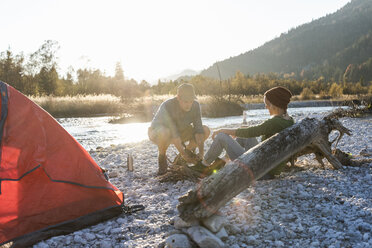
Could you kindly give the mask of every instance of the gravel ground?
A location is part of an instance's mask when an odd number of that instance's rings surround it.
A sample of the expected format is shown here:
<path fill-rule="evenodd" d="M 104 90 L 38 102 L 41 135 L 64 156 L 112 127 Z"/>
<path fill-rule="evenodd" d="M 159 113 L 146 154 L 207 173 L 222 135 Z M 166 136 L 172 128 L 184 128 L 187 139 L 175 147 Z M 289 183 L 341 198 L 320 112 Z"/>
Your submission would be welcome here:
<path fill-rule="evenodd" d="M 358 119 L 344 118 L 340 122 L 352 131 L 353 135 L 343 137 L 338 146 L 342 151 L 347 152 L 358 158 L 371 159 L 360 167 L 345 167 L 341 170 L 322 169 L 311 155 L 301 157 L 296 164 L 303 169 L 281 174 L 279 178 L 273 180 L 259 181 L 231 200 L 221 211 L 228 221 L 227 229 L 229 237 L 223 242 L 229 247 L 372 247 L 372 157 L 363 157 L 359 154 L 364 148 L 372 149 L 372 117 Z M 194 183 L 187 181 L 175 183 L 161 183 L 156 179 L 157 165 L 157 147 L 148 141 L 109 147 L 89 152 L 99 165 L 109 170 L 110 181 L 124 192 L 126 205 L 141 204 L 145 206 L 144 210 L 129 215 L 123 214 L 100 224 L 63 236 L 54 237 L 34 245 L 36 247 L 158 247 L 173 230 L 172 220 L 178 215 L 177 206 L 179 197 L 194 187 Z M 127 154 L 132 154 L 134 159 L 134 172 L 128 172 L 126 168 Z M 168 156 L 172 158 L 175 154 L 175 150 L 172 146 L 168 151 Z M 296 116 L 296 122 L 304 117 Z M 206 147 L 212 142 L 208 139 Z"/>

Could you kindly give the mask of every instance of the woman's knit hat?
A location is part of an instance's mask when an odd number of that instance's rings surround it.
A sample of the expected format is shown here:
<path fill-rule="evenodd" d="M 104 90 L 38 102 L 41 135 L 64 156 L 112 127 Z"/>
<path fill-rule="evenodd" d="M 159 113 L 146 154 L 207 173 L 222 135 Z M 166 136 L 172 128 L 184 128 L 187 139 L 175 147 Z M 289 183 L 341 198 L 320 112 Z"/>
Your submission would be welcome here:
<path fill-rule="evenodd" d="M 264 93 L 264 95 L 269 101 L 269 102 L 278 107 L 282 109 L 286 110 L 291 97 L 292 97 L 292 94 L 287 88 L 279 86 L 270 89 Z"/>

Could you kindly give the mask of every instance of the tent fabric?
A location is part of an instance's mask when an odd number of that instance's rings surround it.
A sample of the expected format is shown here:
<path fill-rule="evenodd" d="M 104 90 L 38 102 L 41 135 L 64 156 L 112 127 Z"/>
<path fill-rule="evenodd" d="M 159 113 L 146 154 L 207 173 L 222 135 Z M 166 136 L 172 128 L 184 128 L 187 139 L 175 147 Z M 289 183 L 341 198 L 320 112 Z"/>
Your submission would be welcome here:
<path fill-rule="evenodd" d="M 73 225 L 74 221 L 83 219 L 85 223 L 101 221 L 99 216 L 113 217 L 111 213 L 117 214 L 119 208 L 123 205 L 124 199 L 123 193 L 107 181 L 101 169 L 82 146 L 60 126 L 58 122 L 45 111 L 25 96 L 10 86 L 0 81 L 1 101 L 0 140 L 1 144 L 0 151 L 0 245 L 12 241 L 21 240 L 23 236 L 32 241 L 32 234 L 40 238 L 40 232 L 58 227 L 60 225 Z M 46 235 L 41 235 L 44 239 Z"/>

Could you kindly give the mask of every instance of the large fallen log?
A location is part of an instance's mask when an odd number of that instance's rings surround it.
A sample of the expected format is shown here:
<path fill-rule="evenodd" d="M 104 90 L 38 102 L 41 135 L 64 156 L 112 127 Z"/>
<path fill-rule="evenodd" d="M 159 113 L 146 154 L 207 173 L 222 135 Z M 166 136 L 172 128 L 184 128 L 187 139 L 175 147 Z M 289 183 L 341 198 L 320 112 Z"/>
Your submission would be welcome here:
<path fill-rule="evenodd" d="M 327 118 L 320 120 L 312 118 L 307 118 L 288 128 L 266 140 L 260 144 L 252 148 L 235 160 L 229 163 L 217 173 L 200 181 L 194 190 L 189 191 L 187 194 L 179 198 L 179 203 L 178 208 L 181 218 L 186 221 L 193 221 L 206 218 L 217 212 L 219 208 L 226 204 L 230 200 L 254 182 L 283 161 L 288 161 L 292 157 L 301 154 L 301 151 L 311 149 L 325 157 L 336 170 L 343 166 L 332 153 L 331 148 L 331 142 L 329 142 L 329 135 L 333 129 L 340 132 L 336 145 L 344 133 L 350 135 L 350 131 L 344 127 L 338 120 Z"/>

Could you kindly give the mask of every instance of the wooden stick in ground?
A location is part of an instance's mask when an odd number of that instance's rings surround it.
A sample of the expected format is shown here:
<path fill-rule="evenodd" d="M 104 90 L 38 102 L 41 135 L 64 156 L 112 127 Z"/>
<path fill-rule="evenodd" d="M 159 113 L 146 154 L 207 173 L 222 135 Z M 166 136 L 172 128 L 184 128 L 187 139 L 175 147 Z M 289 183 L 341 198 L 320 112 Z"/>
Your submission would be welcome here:
<path fill-rule="evenodd" d="M 340 168 L 341 164 L 333 155 L 330 151 L 330 147 L 327 147 L 329 133 L 335 129 L 343 133 L 349 133 L 349 131 L 345 128 L 336 120 L 324 119 L 320 121 L 312 118 L 307 118 L 288 128 L 266 140 L 248 151 L 235 160 L 229 163 L 217 173 L 200 181 L 196 188 L 190 191 L 185 195 L 179 198 L 179 203 L 178 208 L 181 218 L 186 221 L 191 221 L 206 218 L 217 212 L 219 208 L 226 204 L 230 200 L 269 171 L 274 168 L 280 163 L 287 160 L 292 156 L 309 146 L 314 146 L 324 154 L 334 168 Z"/>

